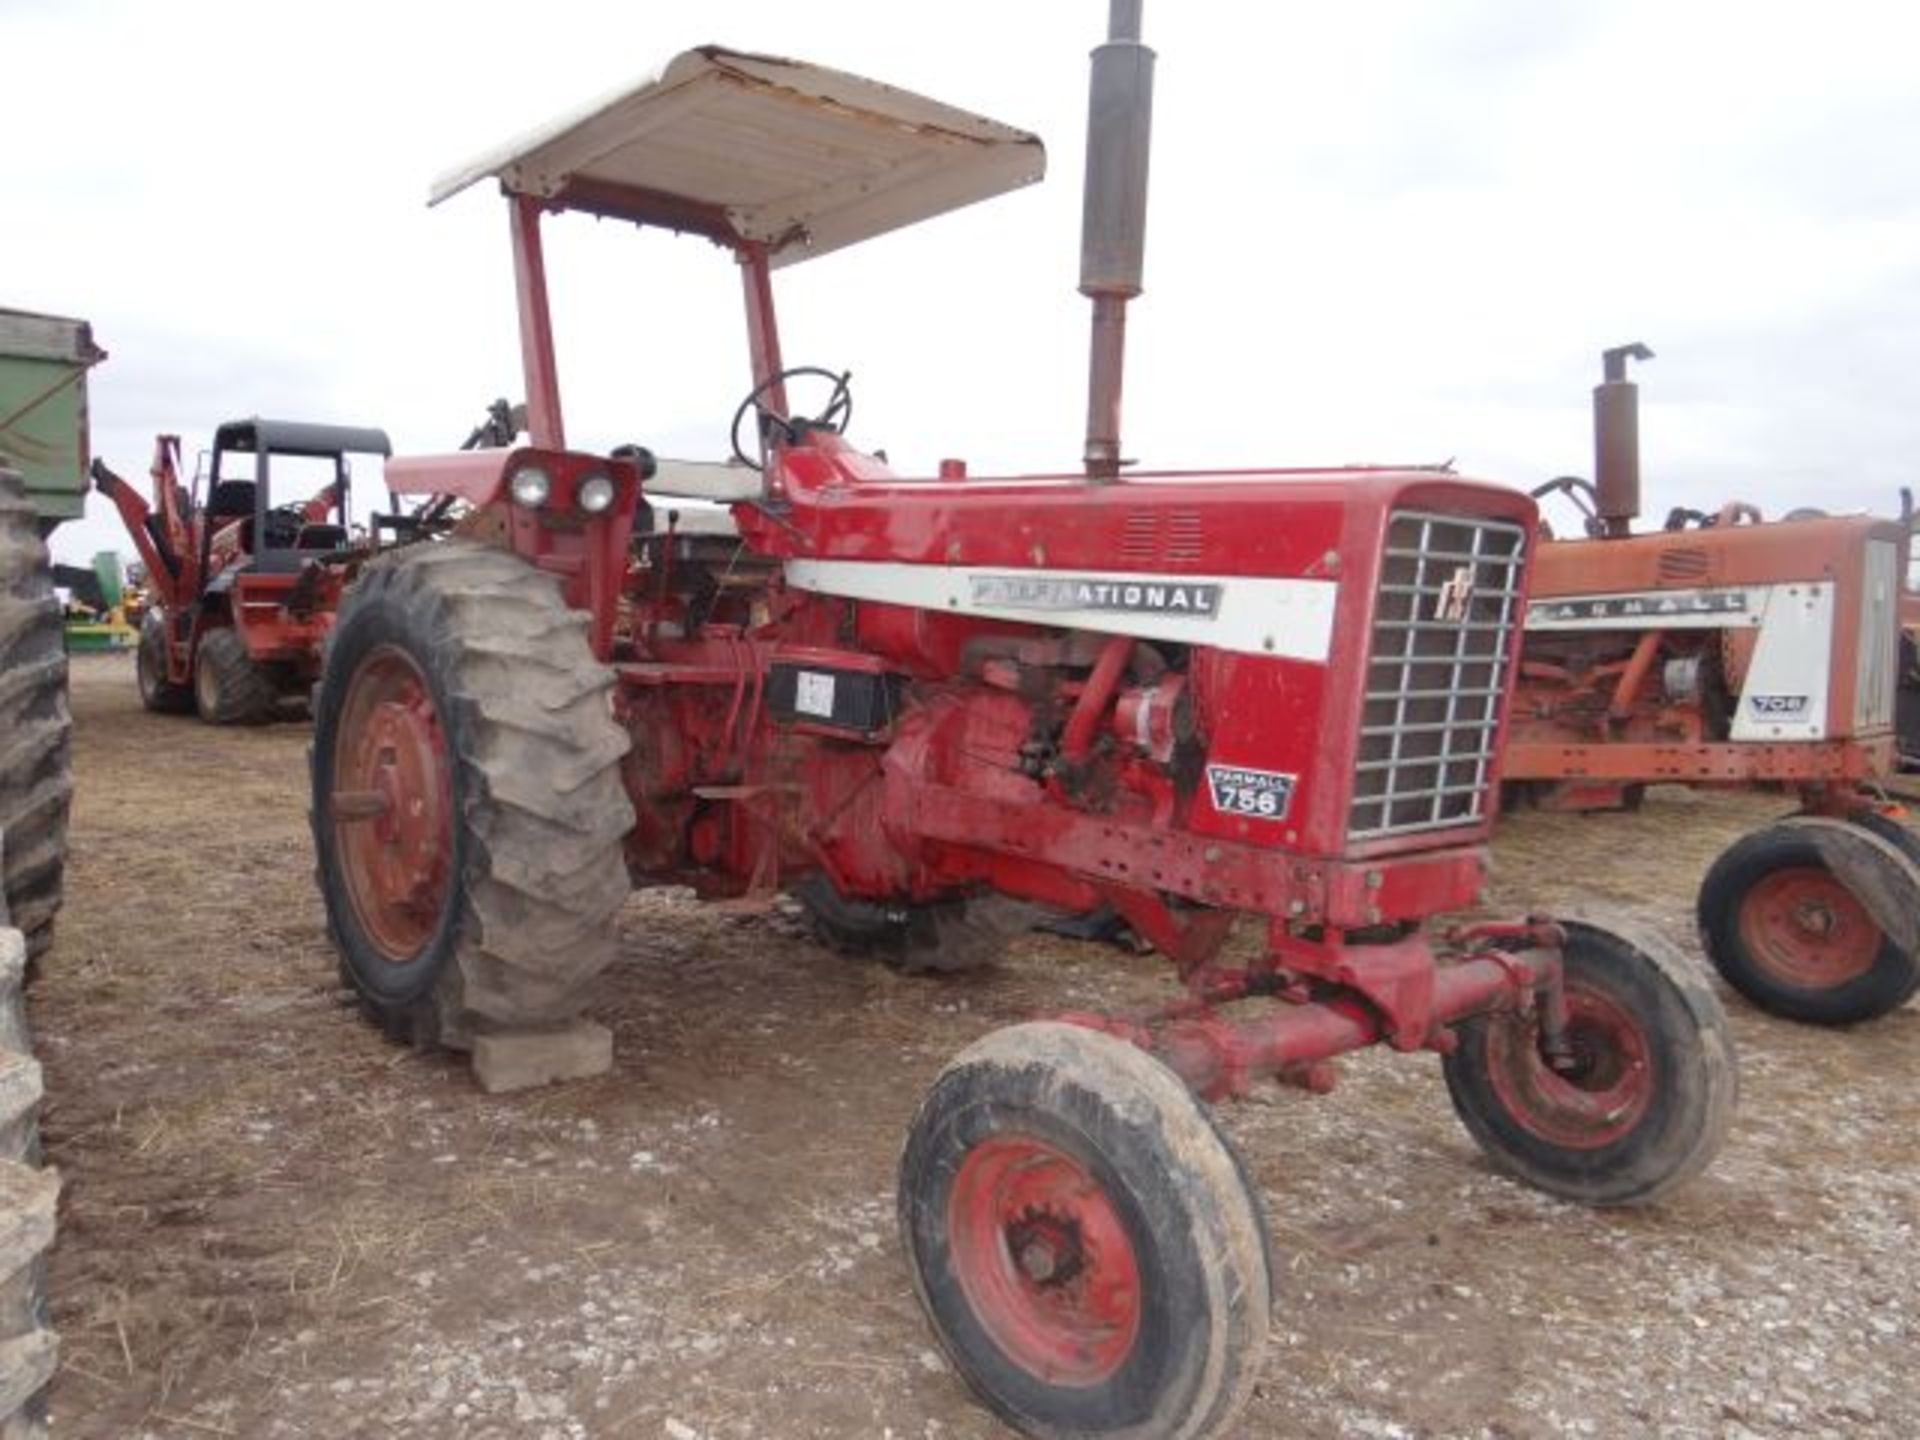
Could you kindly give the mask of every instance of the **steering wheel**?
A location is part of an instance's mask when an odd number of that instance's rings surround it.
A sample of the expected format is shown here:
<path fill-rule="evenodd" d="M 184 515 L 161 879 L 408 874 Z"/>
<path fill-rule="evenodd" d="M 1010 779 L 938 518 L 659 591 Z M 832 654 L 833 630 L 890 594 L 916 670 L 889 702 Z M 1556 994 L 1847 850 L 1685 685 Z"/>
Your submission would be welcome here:
<path fill-rule="evenodd" d="M 1689 525 L 1702 529 L 1736 526 L 1742 523 L 1756 525 L 1765 522 L 1760 508 L 1748 501 L 1728 501 L 1719 511 L 1711 515 L 1688 507 L 1676 507 L 1669 511 L 1663 527 L 1669 531 L 1685 530 Z M 1822 518 L 1826 513 L 1810 507 L 1790 513 L 1786 518 L 1792 519 Z"/>
<path fill-rule="evenodd" d="M 850 421 L 853 405 L 849 384 L 850 372 L 835 373 L 820 367 L 803 366 L 783 370 L 765 380 L 749 394 L 736 411 L 730 431 L 734 456 L 756 471 L 763 468 L 762 459 L 748 453 L 742 444 L 741 426 L 750 411 L 757 415 L 757 428 L 764 444 L 777 432 L 784 436 L 784 444 L 794 444 L 808 430 L 827 430 L 843 435 Z M 767 393 L 788 381 L 804 377 L 820 378 L 833 385 L 825 407 L 816 417 L 779 415 L 765 400 Z"/>
<path fill-rule="evenodd" d="M 286 505 L 272 508 L 266 512 L 264 538 L 265 548 L 278 549 L 292 548 L 296 543 L 299 532 L 306 522 L 302 506 Z"/>
<path fill-rule="evenodd" d="M 1601 538 L 1605 532 L 1605 524 L 1598 516 L 1598 493 L 1593 483 L 1582 477 L 1563 474 L 1535 487 L 1530 493 L 1531 498 L 1540 499 L 1555 493 L 1565 493 L 1583 516 L 1583 527 L 1589 538 Z"/>

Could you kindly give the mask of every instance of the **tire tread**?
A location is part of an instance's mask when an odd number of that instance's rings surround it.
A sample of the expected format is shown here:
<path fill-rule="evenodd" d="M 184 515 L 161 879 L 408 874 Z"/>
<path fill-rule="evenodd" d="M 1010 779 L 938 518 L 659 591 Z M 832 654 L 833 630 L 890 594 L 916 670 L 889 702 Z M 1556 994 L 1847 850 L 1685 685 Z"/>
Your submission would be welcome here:
<path fill-rule="evenodd" d="M 67 696 L 67 665 L 60 608 L 52 586 L 47 553 L 19 473 L 0 466 L 0 835 L 0 899 L 11 911 L 14 925 L 25 934 L 29 957 L 39 958 L 51 945 L 54 920 L 63 900 L 65 843 L 72 791 L 71 722 Z"/>
<path fill-rule="evenodd" d="M 430 995 L 406 1005 L 383 1004 L 362 990 L 362 998 L 390 1035 L 417 1045 L 466 1046 L 475 1027 L 550 1024 L 570 1018 L 585 1004 L 591 983 L 617 953 L 616 916 L 631 891 L 622 846 L 635 818 L 619 769 L 630 743 L 610 711 L 613 675 L 590 651 L 585 617 L 566 608 L 556 583 L 508 552 L 457 539 L 408 548 L 365 569 L 344 600 L 334 632 L 336 638 L 366 610 L 404 612 L 437 641 L 449 680 L 445 724 L 465 791 L 455 822 L 465 831 L 468 859 L 453 955 Z M 330 932 L 344 957 L 345 943 L 334 911 L 346 900 L 326 895 Z M 327 704 L 330 668 L 315 691 L 316 718 Z"/>

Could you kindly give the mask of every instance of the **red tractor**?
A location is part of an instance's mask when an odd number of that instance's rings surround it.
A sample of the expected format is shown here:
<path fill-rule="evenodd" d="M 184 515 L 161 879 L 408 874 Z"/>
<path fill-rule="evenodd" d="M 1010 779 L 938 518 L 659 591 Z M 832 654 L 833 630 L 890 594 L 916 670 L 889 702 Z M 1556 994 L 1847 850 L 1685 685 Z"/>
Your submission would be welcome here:
<path fill-rule="evenodd" d="M 1200 1437 L 1227 1433 L 1254 1381 L 1269 1321 L 1270 1261 L 1259 1203 L 1205 1106 L 1274 1080 L 1325 1090 L 1335 1055 L 1374 1043 L 1439 1052 L 1458 1114 L 1497 1165 L 1551 1193 L 1603 1205 L 1648 1201 L 1703 1169 L 1726 1133 L 1736 1088 L 1724 1017 L 1702 978 L 1666 948 L 1568 918 L 1428 925 L 1481 897 L 1536 514 L 1526 496 L 1423 468 L 1122 473 L 1119 425 L 1124 305 L 1140 288 L 1151 52 L 1138 42 L 1139 6 L 1118 0 L 1111 39 L 1095 51 L 1082 284 L 1095 316 L 1087 449 L 1080 472 L 986 479 L 950 459 L 934 478 L 904 479 L 845 437 L 853 400 L 846 372 L 785 365 L 771 272 L 1040 178 L 1045 154 L 1035 136 L 841 71 L 711 47 L 683 54 L 642 85 L 450 176 L 437 201 L 489 176 L 506 192 L 518 293 L 530 443 L 391 463 L 395 492 L 468 507 L 450 535 L 400 547 L 361 573 L 343 603 L 316 698 L 312 818 L 324 904 L 345 977 L 394 1035 L 456 1048 L 575 1016 L 616 948 L 615 916 L 633 885 L 674 884 L 735 901 L 797 891 L 832 935 L 900 960 L 979 957 L 983 937 L 1108 905 L 1173 963 L 1181 994 L 1153 1015 L 1070 1014 L 991 1033 L 943 1071 L 913 1120 L 899 1171 L 899 1224 L 914 1281 L 939 1339 L 986 1404 L 1027 1434 Z M 739 465 L 679 464 L 567 447 L 548 307 L 540 222 L 566 210 L 699 236 L 721 248 L 743 279 L 751 384 L 734 423 Z M 675 495 L 728 501 L 725 530 L 689 526 Z M 1253 959 L 1229 963 L 1229 931 L 1258 926 Z M 790 396 L 806 380 L 826 396 L 808 411 Z"/>
<path fill-rule="evenodd" d="M 1701 885 L 1697 915 L 1704 949 L 1731 986 L 1773 1013 L 1820 1023 L 1851 1023 L 1894 1010 L 1920 989 L 1920 839 L 1888 813 L 1880 783 L 1894 775 L 1903 575 L 1910 522 L 1802 511 L 1769 523 L 1752 504 L 1730 502 L 1712 514 L 1676 508 L 1660 531 L 1633 533 L 1641 502 L 1637 388 L 1626 376 L 1628 360 L 1652 358 L 1643 345 L 1606 351 L 1602 384 L 1594 391 L 1596 481 L 1561 476 L 1535 493 L 1565 492 L 1583 511 L 1587 536 L 1542 544 L 1536 558 L 1523 661 L 1507 746 L 1505 782 L 1536 804 L 1571 811 L 1636 806 L 1647 784 L 1773 788 L 1797 797 L 1801 813 L 1742 838 L 1714 863 Z"/>
<path fill-rule="evenodd" d="M 284 697 L 305 695 L 318 673 L 322 646 L 348 578 L 362 556 L 350 531 L 350 454 L 390 455 L 390 442 L 381 430 L 257 419 L 225 423 L 216 431 L 204 498 L 198 473 L 190 490 L 181 480 L 179 436 L 157 436 L 151 470 L 154 497 L 151 505 L 100 460 L 93 463 L 94 483 L 118 508 L 145 567 L 150 605 L 142 623 L 136 669 L 142 701 L 150 711 L 192 713 L 213 724 L 256 723 L 270 719 Z M 275 463 L 323 479 L 322 488 L 303 502 L 276 505 L 272 500 Z"/>

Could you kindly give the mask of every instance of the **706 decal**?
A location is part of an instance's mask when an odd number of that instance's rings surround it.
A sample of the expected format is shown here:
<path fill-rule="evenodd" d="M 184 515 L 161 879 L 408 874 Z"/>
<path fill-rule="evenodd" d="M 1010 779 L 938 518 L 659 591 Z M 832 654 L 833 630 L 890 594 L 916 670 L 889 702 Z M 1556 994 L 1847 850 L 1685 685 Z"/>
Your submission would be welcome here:
<path fill-rule="evenodd" d="M 1211 764 L 1206 767 L 1212 806 L 1223 814 L 1266 820 L 1280 820 L 1286 816 L 1297 776 L 1289 774 Z"/>

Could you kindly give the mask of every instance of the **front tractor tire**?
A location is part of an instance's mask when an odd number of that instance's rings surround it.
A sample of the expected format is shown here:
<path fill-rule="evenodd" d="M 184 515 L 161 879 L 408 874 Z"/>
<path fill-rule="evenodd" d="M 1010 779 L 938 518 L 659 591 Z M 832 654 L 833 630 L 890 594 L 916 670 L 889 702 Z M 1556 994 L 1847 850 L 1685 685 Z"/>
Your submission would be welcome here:
<path fill-rule="evenodd" d="M 174 683 L 169 680 L 166 653 L 166 623 L 158 613 L 149 611 L 143 619 L 136 657 L 136 682 L 143 707 L 152 713 L 173 714 L 191 714 L 197 709 L 192 685 Z"/>
<path fill-rule="evenodd" d="M 619 772 L 630 742 L 610 710 L 613 674 L 591 654 L 585 614 L 567 609 L 555 580 L 499 549 L 451 540 L 412 548 L 363 572 L 341 605 L 314 700 L 311 815 L 322 895 L 344 979 L 393 1038 L 424 1047 L 468 1048 L 476 1031 L 558 1023 L 579 1012 L 593 980 L 617 953 L 616 916 L 630 889 L 621 845 L 635 818 Z"/>
<path fill-rule="evenodd" d="M 1543 1050 L 1537 1014 L 1498 1013 L 1473 1017 L 1455 1027 L 1458 1043 L 1442 1064 L 1451 1100 L 1466 1129 L 1497 1167 L 1553 1196 L 1598 1207 L 1652 1202 L 1705 1169 L 1727 1136 L 1736 1104 L 1737 1074 L 1724 1011 L 1710 989 L 1677 950 L 1657 937 L 1567 920 L 1562 962 L 1569 1054 L 1551 1062 Z"/>
<path fill-rule="evenodd" d="M 1727 983 L 1760 1008 L 1789 1019 L 1825 1025 L 1845 1025 L 1877 1018 L 1905 1004 L 1920 988 L 1920 957 L 1910 939 L 1920 913 L 1920 875 L 1912 841 L 1878 816 L 1856 823 L 1799 816 L 1743 837 L 1719 856 L 1700 885 L 1697 915 L 1704 950 Z"/>
<path fill-rule="evenodd" d="M 0 835 L 0 912 L 11 910 L 12 924 L 24 933 L 29 959 L 38 958 L 51 945 L 54 918 L 62 903 L 67 828 L 72 788 L 67 668 L 61 612 L 35 514 L 17 472 L 0 467 Z"/>
<path fill-rule="evenodd" d="M 195 706 L 202 720 L 213 725 L 261 725 L 273 718 L 279 696 L 271 679 L 251 657 L 239 632 L 227 625 L 207 632 L 199 644 L 194 666 L 193 691 Z"/>
<path fill-rule="evenodd" d="M 898 1201 L 901 1236 L 921 1303 L 957 1370 L 992 1410 L 1026 1434 L 1050 1437 L 1211 1437 L 1228 1433 L 1256 1380 L 1269 1321 L 1271 1280 L 1260 1209 L 1232 1150 L 1186 1087 L 1158 1061 L 1114 1037 L 1058 1023 L 1032 1023 L 997 1030 L 958 1056 L 939 1077 L 912 1124 L 901 1163 Z"/>

